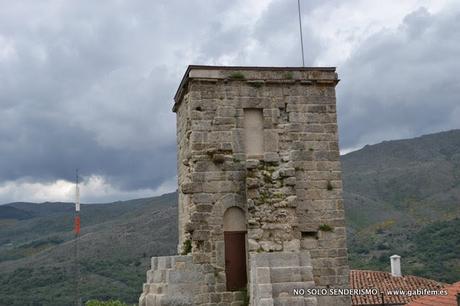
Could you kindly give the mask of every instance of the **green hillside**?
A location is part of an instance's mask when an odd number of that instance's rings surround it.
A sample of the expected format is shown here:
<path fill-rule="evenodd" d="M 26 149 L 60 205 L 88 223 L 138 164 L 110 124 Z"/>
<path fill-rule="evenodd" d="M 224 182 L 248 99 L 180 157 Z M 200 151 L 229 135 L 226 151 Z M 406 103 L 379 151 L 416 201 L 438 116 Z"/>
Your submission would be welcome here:
<path fill-rule="evenodd" d="M 389 255 L 396 254 L 402 255 L 402 272 L 449 282 L 460 281 L 460 218 L 460 131 L 456 130 L 407 140 L 391 141 L 363 148 L 342 157 L 346 217 L 349 227 L 348 240 L 351 268 L 389 271 Z M 175 253 L 177 242 L 177 195 L 173 193 L 159 197 L 104 204 L 82 205 L 82 232 L 80 240 L 80 267 L 82 278 L 81 291 L 84 299 L 119 299 L 131 303 L 137 303 L 149 264 L 150 257 Z M 0 305 L 71 305 L 74 292 L 74 266 L 73 205 L 69 203 L 12 203 L 0 207 Z"/>
<path fill-rule="evenodd" d="M 352 268 L 380 270 L 389 270 L 389 257 L 393 254 L 401 255 L 403 273 L 417 275 L 447 282 L 460 281 L 460 219 L 460 143 L 460 129 L 406 140 L 390 141 L 366 147 L 342 157 L 345 206 L 349 228 L 348 243 Z"/>
<path fill-rule="evenodd" d="M 149 257 L 174 253 L 177 245 L 176 210 L 177 194 L 168 194 L 160 197 L 105 204 L 82 205 L 82 230 L 79 242 L 80 266 L 82 278 L 81 292 L 84 300 L 94 298 L 103 299 L 114 298 L 133 303 L 137 301 L 150 261 Z M 74 294 L 74 237 L 72 232 L 73 220 L 73 205 L 69 203 L 48 203 L 44 204 L 14 203 L 8 206 L 17 208 L 36 216 L 25 220 L 15 219 L 0 213 L 0 305 L 71 305 Z"/>

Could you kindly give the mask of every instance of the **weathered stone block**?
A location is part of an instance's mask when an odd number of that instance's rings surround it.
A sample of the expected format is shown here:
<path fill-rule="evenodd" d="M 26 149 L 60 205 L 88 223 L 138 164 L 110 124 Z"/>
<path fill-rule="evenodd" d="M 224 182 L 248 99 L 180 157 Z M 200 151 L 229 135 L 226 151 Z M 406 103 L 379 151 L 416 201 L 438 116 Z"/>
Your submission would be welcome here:
<path fill-rule="evenodd" d="M 251 239 L 258 239 L 262 238 L 263 232 L 265 232 L 261 229 L 257 228 L 256 229 L 252 229 L 248 230 L 248 238 Z"/>
<path fill-rule="evenodd" d="M 259 243 L 263 250 L 268 252 L 271 251 L 280 251 L 282 250 L 282 246 L 281 244 L 270 241 L 260 241 L 260 243 Z"/>
<path fill-rule="evenodd" d="M 318 243 L 317 239 L 313 238 L 306 238 L 301 240 L 301 248 L 305 250 L 310 250 L 318 247 Z"/>
<path fill-rule="evenodd" d="M 193 238 L 193 240 L 204 241 L 208 240 L 209 236 L 209 231 L 197 230 L 198 231 L 194 231 L 192 236 Z"/>
<path fill-rule="evenodd" d="M 288 186 L 295 186 L 297 182 L 296 178 L 294 177 L 289 177 L 284 179 L 284 184 Z"/>
<path fill-rule="evenodd" d="M 268 283 L 261 283 L 257 285 L 257 288 L 258 298 L 262 299 L 267 298 L 271 298 L 273 297 L 272 284 Z"/>
<path fill-rule="evenodd" d="M 236 115 L 236 110 L 234 107 L 226 106 L 220 106 L 219 108 L 218 106 L 216 113 L 218 117 L 235 117 Z"/>
<path fill-rule="evenodd" d="M 264 133 L 264 150 L 267 152 L 277 152 L 279 149 L 279 134 L 277 130 L 269 129 L 271 130 L 265 130 Z"/>
<path fill-rule="evenodd" d="M 260 183 L 259 179 L 255 178 L 246 178 L 246 184 L 247 188 L 251 189 L 259 187 Z"/>
<path fill-rule="evenodd" d="M 260 247 L 259 243 L 254 239 L 248 239 L 248 250 L 251 251 L 258 251 Z"/>
<path fill-rule="evenodd" d="M 300 240 L 298 239 L 294 239 L 292 240 L 283 242 L 283 251 L 287 252 L 296 251 L 300 251 Z"/>
<path fill-rule="evenodd" d="M 184 183 L 180 186 L 182 193 L 187 194 L 192 193 L 196 185 L 196 184 L 189 182 L 188 183 Z"/>
<path fill-rule="evenodd" d="M 265 154 L 264 152 L 264 157 L 263 157 L 265 162 L 270 163 L 278 163 L 280 160 L 279 154 L 275 152 L 266 152 Z"/>
<path fill-rule="evenodd" d="M 302 277 L 301 273 L 300 268 L 299 266 L 291 266 L 289 267 L 273 267 L 269 269 L 270 277 L 272 283 L 297 282 L 301 282 L 302 281 Z"/>
<path fill-rule="evenodd" d="M 262 284 L 268 284 L 272 282 L 271 275 L 271 269 L 268 267 L 256 267 L 254 273 L 256 274 L 255 276 L 257 280 L 257 283 Z"/>
<path fill-rule="evenodd" d="M 283 177 L 291 177 L 295 176 L 295 169 L 293 168 L 281 168 L 279 171 L 280 176 Z"/>

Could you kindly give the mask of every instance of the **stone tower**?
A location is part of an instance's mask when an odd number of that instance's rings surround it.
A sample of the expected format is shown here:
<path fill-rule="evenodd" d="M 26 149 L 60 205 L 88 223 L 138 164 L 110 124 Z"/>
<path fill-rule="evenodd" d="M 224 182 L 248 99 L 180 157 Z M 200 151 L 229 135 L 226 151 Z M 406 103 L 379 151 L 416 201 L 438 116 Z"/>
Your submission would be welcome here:
<path fill-rule="evenodd" d="M 334 68 L 223 67 L 207 66 L 189 66 L 177 90 L 173 110 L 177 115 L 177 131 L 179 194 L 179 256 L 154 257 L 140 300 L 140 306 L 167 305 L 232 305 L 291 305 L 350 305 L 348 297 L 302 295 L 302 289 L 315 288 L 348 288 L 348 267 L 336 114 L 335 87 L 339 80 Z"/>

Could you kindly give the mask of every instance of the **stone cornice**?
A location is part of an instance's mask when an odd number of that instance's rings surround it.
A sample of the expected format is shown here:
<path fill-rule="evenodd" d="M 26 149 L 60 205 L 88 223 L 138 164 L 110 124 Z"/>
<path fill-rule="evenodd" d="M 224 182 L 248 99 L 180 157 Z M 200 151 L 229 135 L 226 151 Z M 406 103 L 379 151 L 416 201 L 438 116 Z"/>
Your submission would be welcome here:
<path fill-rule="evenodd" d="M 183 77 L 174 97 L 175 102 L 172 110 L 175 112 L 180 104 L 188 83 L 191 79 L 206 82 L 213 82 L 222 81 L 226 82 L 233 81 L 244 81 L 251 85 L 262 84 L 286 84 L 288 83 L 306 85 L 311 85 L 318 84 L 335 86 L 339 81 L 335 67 L 260 67 L 238 66 L 213 66 L 189 65 Z"/>

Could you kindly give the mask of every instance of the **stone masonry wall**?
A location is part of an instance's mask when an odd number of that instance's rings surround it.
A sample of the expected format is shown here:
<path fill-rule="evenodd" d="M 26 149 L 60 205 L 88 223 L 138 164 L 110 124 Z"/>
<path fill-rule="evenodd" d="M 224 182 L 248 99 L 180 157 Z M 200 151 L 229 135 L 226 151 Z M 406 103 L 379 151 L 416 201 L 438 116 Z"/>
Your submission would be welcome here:
<path fill-rule="evenodd" d="M 191 242 L 191 255 L 195 264 L 210 264 L 215 270 L 216 279 L 209 292 L 225 292 L 225 272 L 223 217 L 225 210 L 234 205 L 244 210 L 248 221 L 248 252 L 254 254 L 265 252 L 289 252 L 308 251 L 311 257 L 312 275 L 316 286 L 347 286 L 348 269 L 336 116 L 335 91 L 338 75 L 331 69 L 232 69 L 196 69 L 191 69 L 176 101 L 175 110 L 177 114 L 179 198 L 179 252 L 187 252 L 187 243 Z M 244 134 L 244 108 L 263 109 L 264 138 L 264 155 L 248 158 L 245 153 Z"/>

